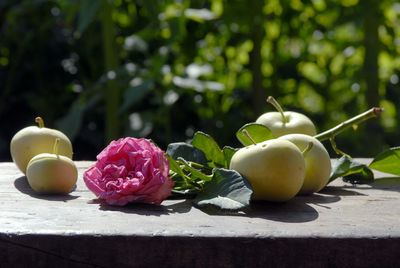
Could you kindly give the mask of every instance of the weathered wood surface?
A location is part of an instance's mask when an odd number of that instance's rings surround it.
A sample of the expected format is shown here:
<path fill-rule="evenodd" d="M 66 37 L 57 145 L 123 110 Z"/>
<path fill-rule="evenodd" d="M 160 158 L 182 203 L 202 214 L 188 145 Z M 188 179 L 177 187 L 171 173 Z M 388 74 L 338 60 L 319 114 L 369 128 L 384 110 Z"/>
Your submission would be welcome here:
<path fill-rule="evenodd" d="M 200 210 L 192 206 L 190 200 L 167 200 L 161 206 L 133 205 L 122 208 L 106 206 L 96 201 L 94 195 L 86 189 L 82 179 L 82 172 L 93 162 L 76 162 L 79 169 L 77 189 L 68 196 L 43 196 L 35 194 L 29 187 L 26 180 L 13 163 L 0 163 L 0 267 L 16 266 L 27 267 L 159 267 L 293 267 L 318 267 L 331 265 L 341 267 L 400 267 L 400 178 L 388 177 L 378 173 L 379 178 L 374 184 L 355 187 L 345 184 L 339 178 L 319 194 L 297 197 L 285 204 L 255 203 L 246 212 L 234 213 Z"/>

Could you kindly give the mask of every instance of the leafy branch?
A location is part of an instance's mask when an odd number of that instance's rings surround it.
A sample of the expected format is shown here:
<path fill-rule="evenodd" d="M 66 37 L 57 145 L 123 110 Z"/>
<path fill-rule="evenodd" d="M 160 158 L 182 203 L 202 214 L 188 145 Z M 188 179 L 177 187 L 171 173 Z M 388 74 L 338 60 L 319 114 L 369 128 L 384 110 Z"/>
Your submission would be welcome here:
<path fill-rule="evenodd" d="M 314 136 L 316 138 L 321 141 L 327 140 L 329 139 L 333 139 L 339 134 L 348 128 L 356 126 L 365 121 L 371 118 L 373 118 L 377 117 L 383 112 L 383 108 L 378 107 L 374 107 L 365 112 L 358 115 L 349 119 L 330 129 Z"/>
<path fill-rule="evenodd" d="M 177 197 L 181 196 L 187 198 L 194 197 L 193 203 L 200 207 L 211 205 L 216 206 L 222 209 L 235 210 L 243 208 L 249 205 L 250 199 L 252 192 L 251 187 L 247 180 L 237 172 L 228 169 L 232 155 L 235 153 L 235 149 L 227 146 L 221 149 L 215 140 L 210 136 L 202 132 L 196 132 L 191 143 L 170 143 L 167 149 L 167 157 L 170 163 L 170 173 L 175 182 L 175 186 L 173 192 Z"/>

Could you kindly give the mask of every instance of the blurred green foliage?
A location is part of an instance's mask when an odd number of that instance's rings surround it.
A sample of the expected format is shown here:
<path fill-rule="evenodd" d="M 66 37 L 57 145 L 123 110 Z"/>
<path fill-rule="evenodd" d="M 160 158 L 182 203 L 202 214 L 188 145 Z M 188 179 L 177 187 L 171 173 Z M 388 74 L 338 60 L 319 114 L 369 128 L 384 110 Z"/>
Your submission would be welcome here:
<path fill-rule="evenodd" d="M 49 127 L 60 128 L 74 141 L 75 159 L 93 159 L 109 140 L 124 136 L 149 137 L 165 149 L 168 143 L 190 139 L 195 131 L 200 130 L 210 134 L 222 145 L 239 146 L 234 133 L 244 124 L 255 120 L 260 113 L 273 110 L 263 99 L 272 94 L 288 110 L 296 110 L 307 114 L 322 131 L 373 106 L 381 105 L 385 110 L 380 119 L 341 134 L 337 139 L 338 147 L 356 156 L 371 156 L 390 146 L 398 145 L 400 93 L 400 4 L 393 0 L 311 0 L 252 0 L 246 1 L 208 0 L 137 0 L 80 0 L 28 0 L 24 1 L 2 0 L 0 7 L 0 160 L 9 160 L 8 143 L 16 131 L 34 123 L 34 116 L 42 116 Z"/>

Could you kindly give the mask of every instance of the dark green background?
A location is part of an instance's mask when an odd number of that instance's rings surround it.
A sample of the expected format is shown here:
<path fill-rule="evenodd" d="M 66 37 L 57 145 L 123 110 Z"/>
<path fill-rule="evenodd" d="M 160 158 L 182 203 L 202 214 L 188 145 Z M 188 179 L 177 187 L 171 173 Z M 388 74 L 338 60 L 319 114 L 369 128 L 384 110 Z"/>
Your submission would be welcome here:
<path fill-rule="evenodd" d="M 391 0 L 322 0 L 304 1 L 298 0 L 196 1 L 126 1 L 85 0 L 81 1 L 2 0 L 0 7 L 0 161 L 10 161 L 9 142 L 18 130 L 34 123 L 35 116 L 43 116 L 47 126 L 60 129 L 73 140 L 75 159 L 94 159 L 97 154 L 110 140 L 125 136 L 144 136 L 152 139 L 164 149 L 168 143 L 190 139 L 195 131 L 200 130 L 210 134 L 222 145 L 238 146 L 234 133 L 244 124 L 253 121 L 263 112 L 273 110 L 264 100 L 269 95 L 275 96 L 286 109 L 304 112 L 315 122 L 321 132 L 352 116 L 378 105 L 386 108 L 381 118 L 362 125 L 356 131 L 348 130 L 337 137 L 338 147 L 354 156 L 373 156 L 385 148 L 399 145 L 398 108 L 400 104 L 399 78 L 400 62 L 400 4 Z"/>

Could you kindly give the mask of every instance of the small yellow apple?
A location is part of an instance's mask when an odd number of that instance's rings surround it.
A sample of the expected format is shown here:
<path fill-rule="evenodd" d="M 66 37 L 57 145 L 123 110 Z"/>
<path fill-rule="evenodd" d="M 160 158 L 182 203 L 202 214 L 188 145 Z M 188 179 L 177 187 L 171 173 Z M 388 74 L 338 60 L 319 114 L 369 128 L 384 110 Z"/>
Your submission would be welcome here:
<path fill-rule="evenodd" d="M 263 200 L 279 202 L 287 201 L 295 196 L 299 191 L 303 184 L 305 173 L 305 162 L 301 151 L 291 142 L 284 140 L 273 139 L 242 148 L 235 153 L 231 159 L 230 168 L 235 170 L 248 179 L 253 189 L 252 200 Z"/>
<path fill-rule="evenodd" d="M 300 190 L 299 194 L 309 194 L 320 191 L 324 187 L 325 187 L 329 180 L 331 171 L 331 162 L 330 157 L 327 151 L 321 142 L 315 138 L 311 136 L 302 134 L 290 134 L 279 137 L 278 139 L 286 140 L 293 143 L 302 151 L 306 151 L 303 155 L 305 160 L 306 170 L 304 181 L 304 183 Z M 309 151 L 305 150 L 310 143 L 312 143 L 312 146 Z"/>
<path fill-rule="evenodd" d="M 29 184 L 34 191 L 38 193 L 49 194 L 66 194 L 72 191 L 76 183 L 78 174 L 76 166 L 70 158 L 57 154 L 59 139 L 57 138 L 55 146 L 55 151 L 53 154 L 47 153 L 38 154 L 29 161 L 27 168 L 26 176 Z"/>
<path fill-rule="evenodd" d="M 56 138 L 60 138 L 59 147 L 59 155 L 62 155 L 72 159 L 73 152 L 71 143 L 67 136 L 61 132 L 57 130 L 44 127 L 44 123 L 42 118 L 38 117 L 34 120 L 38 123 L 38 126 L 30 126 L 22 129 L 14 135 L 10 143 L 10 152 L 13 160 L 19 169 L 25 174 L 27 166 L 30 160 L 35 156 L 42 153 L 49 153 L 53 152 L 54 141 Z"/>
<path fill-rule="evenodd" d="M 300 113 L 295 112 L 291 111 L 283 111 L 282 107 L 279 104 L 274 98 L 270 96 L 267 100 L 270 103 L 279 111 L 275 112 L 268 112 L 263 114 L 257 118 L 256 123 L 264 125 L 270 129 L 272 133 L 275 137 L 279 137 L 287 134 L 298 133 L 309 135 L 313 136 L 316 135 L 316 128 L 312 121 L 306 116 Z"/>

